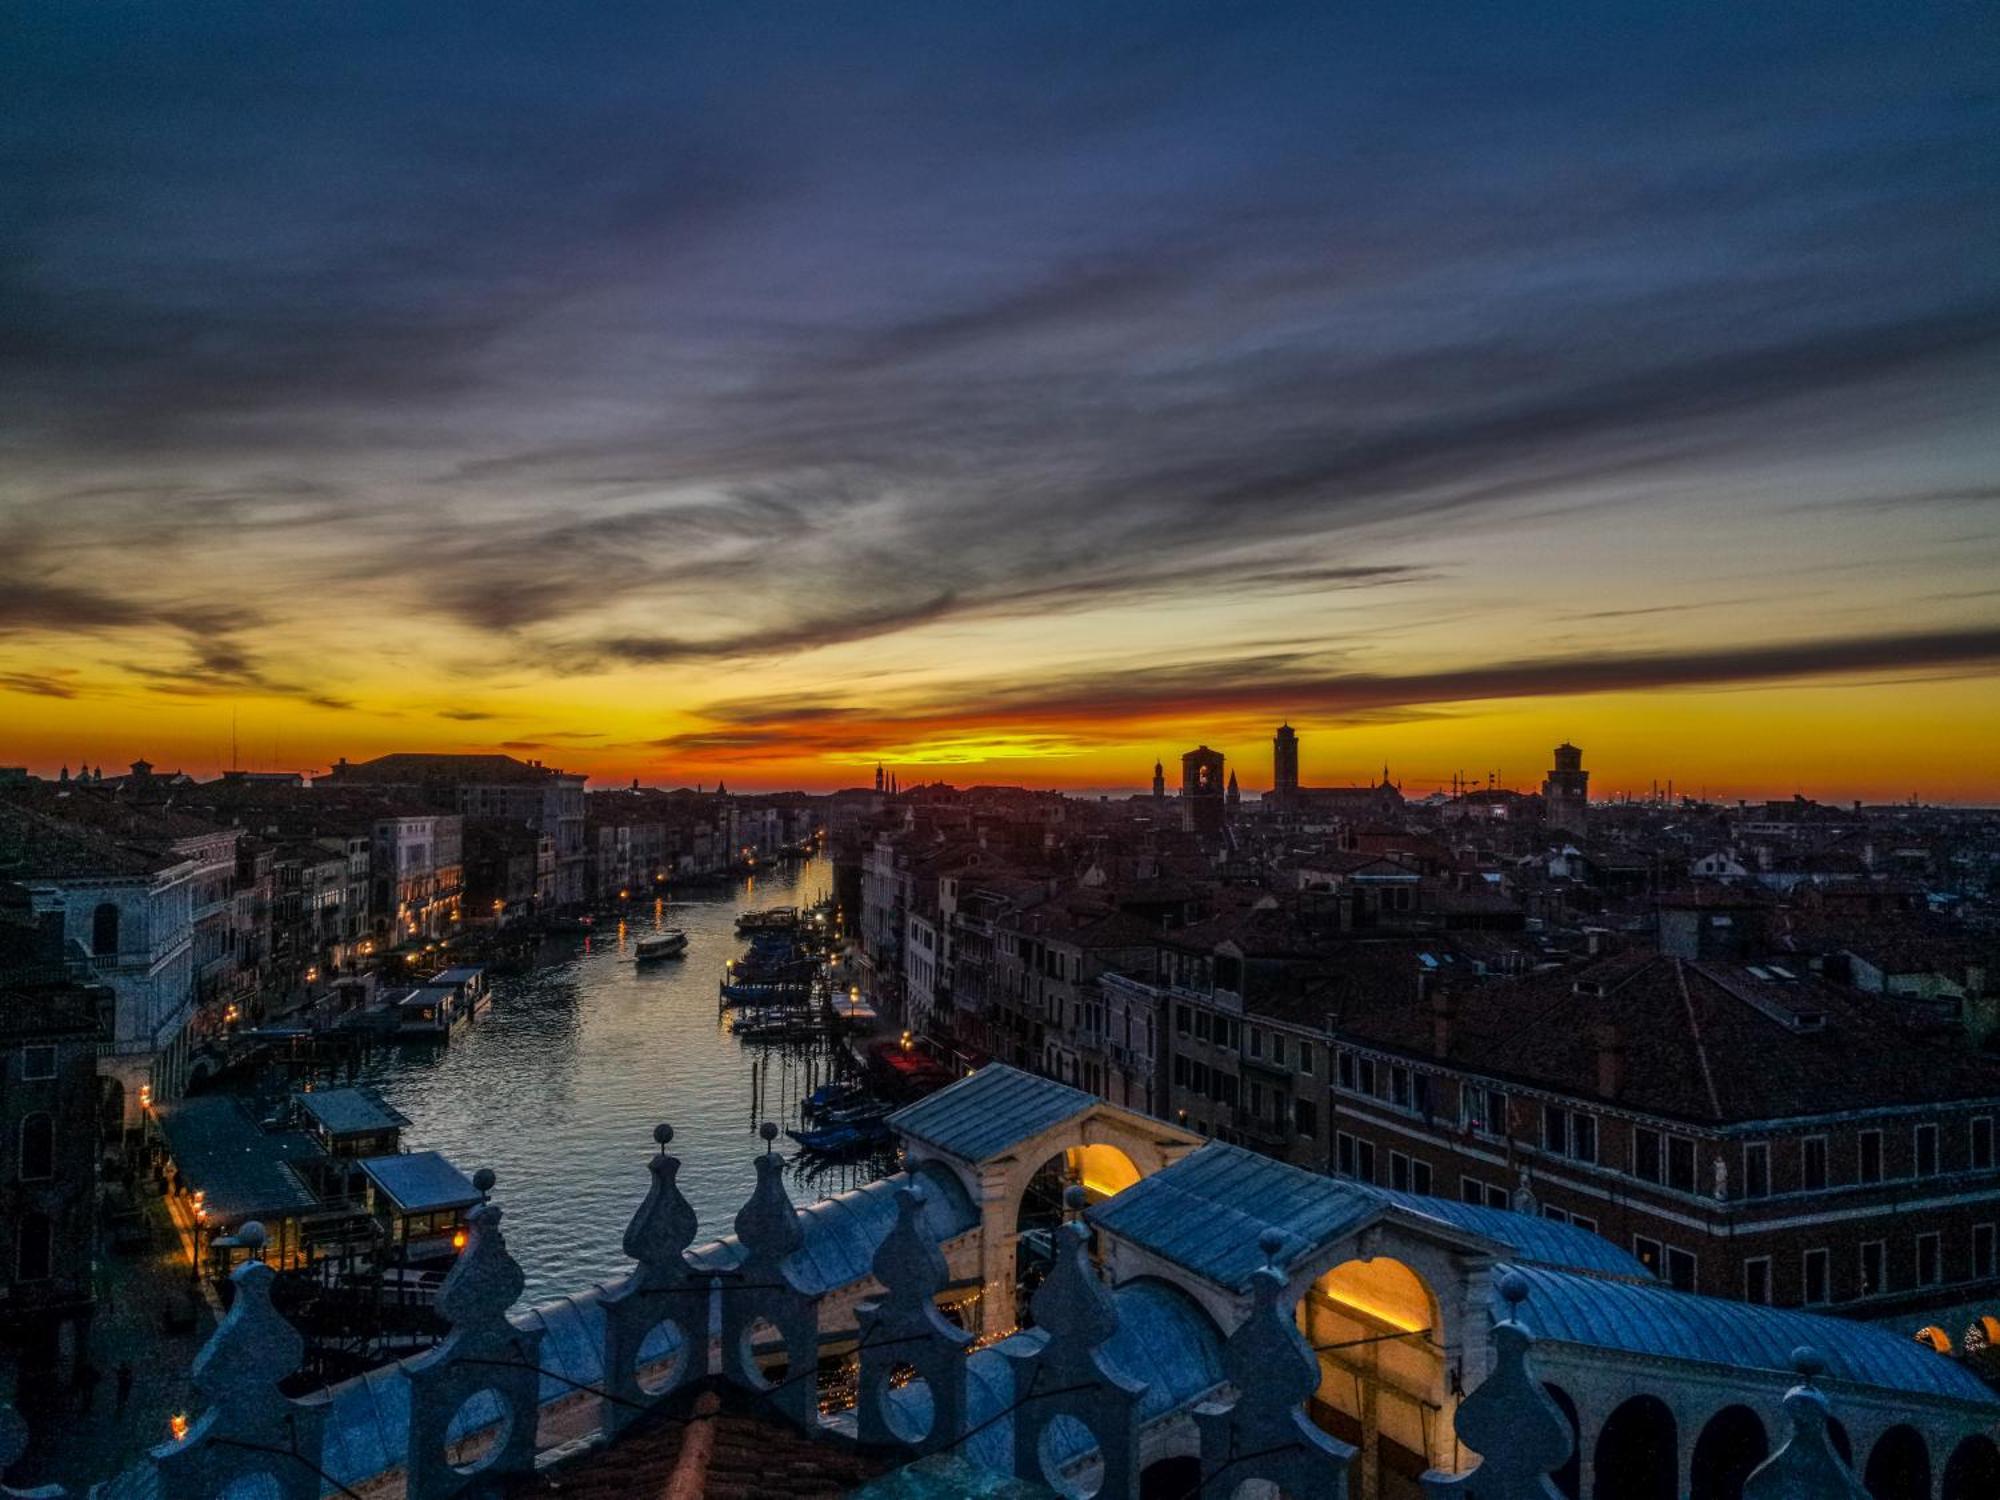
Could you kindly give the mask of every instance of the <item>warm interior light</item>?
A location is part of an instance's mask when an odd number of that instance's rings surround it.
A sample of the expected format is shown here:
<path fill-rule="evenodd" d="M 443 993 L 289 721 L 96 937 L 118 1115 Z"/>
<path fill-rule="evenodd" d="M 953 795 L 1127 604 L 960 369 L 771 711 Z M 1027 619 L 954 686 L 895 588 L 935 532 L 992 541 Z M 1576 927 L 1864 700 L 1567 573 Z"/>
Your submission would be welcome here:
<path fill-rule="evenodd" d="M 461 1228 L 453 1233 L 451 1241 L 454 1250 L 463 1250 L 467 1244 L 468 1236 L 465 1229 Z"/>
<path fill-rule="evenodd" d="M 178 1442 L 184 1440 L 189 1430 L 189 1418 L 183 1413 L 175 1413 L 169 1417 L 168 1423 L 171 1435 L 174 1441 Z"/>

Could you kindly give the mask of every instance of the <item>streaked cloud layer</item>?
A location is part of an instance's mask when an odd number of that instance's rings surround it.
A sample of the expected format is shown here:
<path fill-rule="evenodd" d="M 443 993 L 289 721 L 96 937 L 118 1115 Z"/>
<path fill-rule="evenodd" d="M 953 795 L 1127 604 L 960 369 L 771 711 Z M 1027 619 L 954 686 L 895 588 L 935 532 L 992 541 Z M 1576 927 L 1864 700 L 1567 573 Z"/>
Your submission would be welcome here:
<path fill-rule="evenodd" d="M 2000 109 L 1985 73 L 2000 27 L 1976 7 L 1679 10 L 1650 19 L 1554 5 L 1347 16 L 1323 7 L 488 7 L 465 17 L 384 4 L 315 12 L 135 6 L 17 11 L 0 24 L 0 165 L 15 202 L 0 231 L 0 758 L 216 760 L 232 715 L 287 766 L 393 746 L 526 747 L 607 775 L 837 785 L 875 757 L 1083 785 L 1136 781 L 1156 754 L 1202 737 L 1250 757 L 1273 715 L 1306 724 L 1309 774 L 1358 773 L 1391 753 L 1417 778 L 1541 757 L 1552 731 L 1598 746 L 1658 743 L 1674 760 L 1597 761 L 1612 785 L 1666 772 L 1736 788 L 1998 796 L 2000 356 Z M 1800 760 L 1842 722 L 1853 744 Z"/>

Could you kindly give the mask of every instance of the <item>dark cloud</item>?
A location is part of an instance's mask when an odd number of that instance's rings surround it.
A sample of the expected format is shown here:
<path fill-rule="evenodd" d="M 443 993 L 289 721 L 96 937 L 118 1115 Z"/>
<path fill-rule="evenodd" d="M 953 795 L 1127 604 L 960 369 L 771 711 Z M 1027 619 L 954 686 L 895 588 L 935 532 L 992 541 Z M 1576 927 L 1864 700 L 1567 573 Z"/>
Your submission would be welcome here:
<path fill-rule="evenodd" d="M 463 722 L 477 722 L 491 719 L 497 716 L 484 711 L 460 709 L 445 709 L 437 711 L 437 716 L 444 719 Z"/>
<path fill-rule="evenodd" d="M 338 615 L 474 633 L 464 673 L 749 661 L 953 622 L 1145 606 L 1168 636 L 1204 604 L 1380 591 L 1385 604 L 1468 587 L 1546 594 L 1583 619 L 1650 618 L 1668 641 L 1679 605 L 1572 600 L 1562 553 L 1497 574 L 1471 533 L 1590 504 L 1599 527 L 1742 494 L 1707 556 L 1732 558 L 1743 522 L 1801 505 L 1873 568 L 1890 507 L 1919 529 L 1992 502 L 1980 432 L 2000 342 L 2000 263 L 1984 252 L 2000 112 L 1980 73 L 1984 23 L 1842 13 L 1801 46 L 1786 18 L 1716 3 L 1695 15 L 1489 14 L 1161 4 L 1114 17 L 1053 4 L 893 16 L 660 9 L 589 18 L 504 6 L 481 25 L 365 2 L 330 20 L 227 4 L 149 16 L 143 44 L 115 19 L 53 16 L 21 35 L 22 79 L 0 128 L 11 213 L 0 237 L 9 516 L 52 516 L 24 561 L 0 560 L 0 632 L 163 632 L 186 663 L 150 671 L 159 692 L 300 691 L 322 623 Z M 1758 477 L 1900 455 L 1908 484 L 1780 495 Z M 1324 681 L 1325 655 L 1258 667 L 1274 691 Z M 129 593 L 95 585 L 138 555 L 154 561 Z M 1198 699 L 1140 670 L 1128 689 Z"/>
<path fill-rule="evenodd" d="M 2000 672 L 2000 627 L 1884 636 L 1802 641 L 1691 652 L 1626 652 L 1497 661 L 1450 671 L 1394 675 L 1339 670 L 1321 653 L 1298 651 L 1111 669 L 1087 669 L 1032 681 L 982 681 L 901 709 L 765 697 L 720 701 L 698 710 L 709 726 L 653 741 L 653 747 L 679 753 L 736 755 L 860 752 L 909 739 L 973 730 L 1064 726 L 1088 737 L 1117 743 L 1136 723 L 1244 714 L 1358 723 L 1421 717 L 1439 705 L 1485 700 L 1670 689 L 1716 689 L 1779 681 L 1925 672 L 1930 681 Z"/>
<path fill-rule="evenodd" d="M 62 699 L 73 699 L 79 696 L 79 687 L 68 677 L 41 674 L 5 672 L 0 674 L 0 689 L 22 694 Z"/>

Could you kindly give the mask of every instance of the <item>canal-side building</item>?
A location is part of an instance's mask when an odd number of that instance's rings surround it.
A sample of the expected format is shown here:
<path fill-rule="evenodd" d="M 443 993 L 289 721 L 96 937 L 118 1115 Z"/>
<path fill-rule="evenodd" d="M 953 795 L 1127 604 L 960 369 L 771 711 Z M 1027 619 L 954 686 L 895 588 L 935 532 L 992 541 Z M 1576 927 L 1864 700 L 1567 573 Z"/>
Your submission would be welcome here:
<path fill-rule="evenodd" d="M 0 1349 L 35 1379 L 71 1380 L 86 1357 L 93 1310 L 97 1147 L 100 1122 L 97 1058 L 101 1016 L 116 1003 L 108 991 L 73 975 L 57 913 L 38 921 L 25 887 L 0 883 Z"/>
<path fill-rule="evenodd" d="M 585 845 L 585 777 L 502 754 L 438 754 L 396 753 L 361 762 L 338 761 L 322 781 L 329 788 L 366 788 L 414 799 L 436 811 L 519 822 L 549 836 L 554 842 L 556 861 L 555 902 L 563 907 L 581 904 L 587 899 L 588 861 Z"/>
<path fill-rule="evenodd" d="M 1356 992 L 1335 1017 L 1335 1169 L 1353 1179 L 1495 1206 L 1520 1206 L 1608 1237 L 1678 1289 L 1781 1306 L 1836 1306 L 1849 1315 L 1879 1317 L 2000 1295 L 2000 1060 L 1973 1055 L 1785 962 L 1689 961 L 1642 948 L 1572 969 L 1481 986 L 1433 985 L 1421 1004 L 1384 992 Z"/>
<path fill-rule="evenodd" d="M 114 996 L 98 1067 L 113 1084 L 111 1107 L 128 1129 L 139 1126 L 143 1099 L 174 1099 L 185 1089 L 190 1059 L 190 1029 L 194 1014 L 194 880 L 198 862 L 169 845 L 125 843 L 94 827 L 71 822 L 11 799 L 0 799 L 0 874 L 27 888 L 37 919 L 57 922 L 67 948 L 86 957 L 95 981 L 108 987 Z"/>

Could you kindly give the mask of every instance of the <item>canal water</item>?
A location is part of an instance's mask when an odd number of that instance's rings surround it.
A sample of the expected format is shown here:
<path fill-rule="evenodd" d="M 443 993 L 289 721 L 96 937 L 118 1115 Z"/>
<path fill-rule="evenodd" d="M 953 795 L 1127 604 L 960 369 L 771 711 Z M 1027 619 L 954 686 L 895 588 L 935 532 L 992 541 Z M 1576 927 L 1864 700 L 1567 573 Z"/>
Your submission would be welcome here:
<path fill-rule="evenodd" d="M 675 1128 L 671 1149 L 683 1162 L 679 1183 L 700 1216 L 702 1240 L 728 1233 L 753 1184 L 760 1121 L 798 1126 L 798 1101 L 830 1073 L 830 1048 L 744 1044 L 729 1034 L 717 1006 L 723 964 L 746 947 L 733 925 L 741 912 L 771 905 L 806 905 L 827 895 L 831 870 L 821 857 L 693 899 L 637 903 L 622 930 L 608 923 L 600 936 L 552 942 L 536 970 L 495 980 L 492 1007 L 440 1048 L 387 1047 L 372 1052 L 357 1081 L 373 1086 L 412 1122 L 403 1137 L 409 1150 L 438 1149 L 468 1174 L 484 1165 L 498 1174 L 492 1200 L 504 1207 L 507 1242 L 526 1272 L 530 1302 L 579 1288 L 630 1267 L 620 1247 L 623 1231 L 648 1186 L 653 1126 L 665 1120 Z M 798 1162 L 789 1183 L 800 1204 L 869 1179 L 882 1168 L 869 1162 L 820 1169 Z M 658 927 L 680 927 L 690 935 L 686 958 L 638 966 L 633 960 L 633 940 Z"/>

